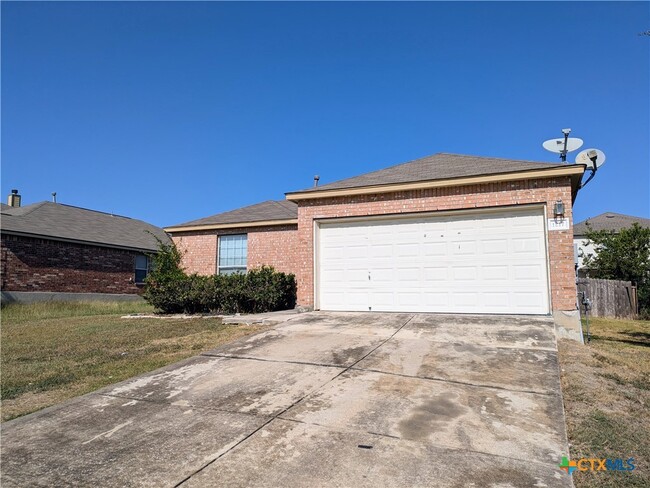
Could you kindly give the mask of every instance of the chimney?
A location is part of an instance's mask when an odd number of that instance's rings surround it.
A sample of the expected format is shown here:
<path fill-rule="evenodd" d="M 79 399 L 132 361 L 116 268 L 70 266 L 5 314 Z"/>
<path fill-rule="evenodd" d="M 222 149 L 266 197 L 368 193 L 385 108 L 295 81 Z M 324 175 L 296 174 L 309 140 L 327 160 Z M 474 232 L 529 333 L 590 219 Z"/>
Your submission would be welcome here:
<path fill-rule="evenodd" d="M 21 197 L 18 193 L 18 190 L 14 189 L 13 189 L 8 197 L 8 205 L 12 207 L 20 207 L 21 205 Z"/>
<path fill-rule="evenodd" d="M 320 177 L 319 175 L 315 175 L 314 178 L 314 187 L 317 187 L 319 182 Z"/>

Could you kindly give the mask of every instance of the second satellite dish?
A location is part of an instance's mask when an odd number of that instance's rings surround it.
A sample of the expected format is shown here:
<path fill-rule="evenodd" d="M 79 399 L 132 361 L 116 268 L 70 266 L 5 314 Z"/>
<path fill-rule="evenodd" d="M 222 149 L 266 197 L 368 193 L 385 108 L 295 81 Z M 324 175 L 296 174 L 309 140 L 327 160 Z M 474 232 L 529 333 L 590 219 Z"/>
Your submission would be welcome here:
<path fill-rule="evenodd" d="M 543 147 L 550 152 L 561 153 L 565 150 L 565 138 L 554 139 L 548 140 L 543 143 Z M 567 138 L 566 143 L 566 151 L 569 152 L 574 151 L 580 148 L 584 143 L 582 139 L 576 138 Z"/>
<path fill-rule="evenodd" d="M 576 164 L 585 164 L 588 169 L 593 169 L 595 164 L 595 168 L 598 168 L 605 162 L 606 158 L 605 154 L 599 149 L 587 149 L 582 151 L 577 155 L 575 160 Z"/>

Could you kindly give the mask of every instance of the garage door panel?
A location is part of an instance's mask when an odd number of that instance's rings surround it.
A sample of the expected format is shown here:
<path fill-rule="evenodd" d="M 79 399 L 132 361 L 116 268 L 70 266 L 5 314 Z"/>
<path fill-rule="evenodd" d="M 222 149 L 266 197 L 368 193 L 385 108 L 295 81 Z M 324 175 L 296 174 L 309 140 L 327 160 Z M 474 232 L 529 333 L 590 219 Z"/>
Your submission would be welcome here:
<path fill-rule="evenodd" d="M 482 272 L 482 279 L 489 281 L 507 281 L 509 277 L 509 265 L 496 265 L 494 266 L 484 266 L 481 268 Z"/>
<path fill-rule="evenodd" d="M 477 251 L 477 245 L 476 241 L 467 241 L 453 240 L 450 247 L 453 255 L 461 255 L 463 256 L 476 255 Z"/>
<path fill-rule="evenodd" d="M 459 291 L 452 294 L 452 298 L 453 304 L 461 309 L 473 309 L 478 307 L 479 303 L 478 299 L 480 294 L 476 292 L 463 292 Z"/>
<path fill-rule="evenodd" d="M 529 254 L 538 255 L 541 250 L 543 242 L 541 238 L 537 237 L 517 237 L 511 239 L 512 245 L 512 253 L 517 254 Z"/>
<path fill-rule="evenodd" d="M 410 268 L 400 268 L 396 269 L 397 278 L 405 287 L 412 286 L 418 286 L 421 280 L 420 277 L 420 267 L 412 267 Z"/>
<path fill-rule="evenodd" d="M 421 293 L 418 291 L 398 291 L 395 293 L 397 300 L 397 305 L 402 308 L 398 311 L 405 310 L 404 306 L 405 307 L 417 307 L 421 302 Z"/>
<path fill-rule="evenodd" d="M 346 273 L 344 269 L 335 269 L 329 268 L 331 269 L 325 269 L 321 271 L 321 275 L 322 281 L 327 282 L 343 282 L 345 279 Z"/>
<path fill-rule="evenodd" d="M 370 272 L 371 278 L 373 285 L 377 284 L 380 285 L 385 283 L 391 287 L 395 280 L 395 271 L 393 267 L 390 267 L 373 267 Z"/>
<path fill-rule="evenodd" d="M 537 264 L 518 264 L 512 266 L 513 271 L 515 280 L 520 281 L 525 281 L 529 280 L 538 281 L 542 279 L 546 271 L 546 268 L 542 262 Z"/>
<path fill-rule="evenodd" d="M 369 256 L 373 258 L 392 258 L 393 252 L 393 246 L 390 244 L 378 244 L 369 246 Z"/>
<path fill-rule="evenodd" d="M 395 247 L 396 257 L 412 257 L 420 255 L 420 245 L 417 243 L 404 243 L 402 244 L 396 244 Z M 402 238 L 406 238 L 403 235 Z"/>
<path fill-rule="evenodd" d="M 513 295 L 516 298 L 515 303 L 521 308 L 525 308 L 538 306 L 542 304 L 544 300 L 544 296 L 540 293 L 532 292 L 514 292 Z"/>
<path fill-rule="evenodd" d="M 436 308 L 444 308 L 449 306 L 449 293 L 446 291 L 439 290 L 441 291 L 425 291 L 422 293 L 423 299 L 425 306 Z"/>
<path fill-rule="evenodd" d="M 474 281 L 478 278 L 477 266 L 458 266 L 452 268 L 452 273 L 454 281 Z"/>
<path fill-rule="evenodd" d="M 543 213 L 541 209 L 514 211 L 457 216 L 408 218 L 368 222 L 358 225 L 349 222 L 345 224 L 322 224 L 320 228 L 318 259 L 320 278 L 318 286 L 320 308 L 326 310 L 357 310 L 471 313 L 548 313 L 548 277 Z"/>
<path fill-rule="evenodd" d="M 508 291 L 502 292 L 488 292 L 483 294 L 484 301 L 483 305 L 489 310 L 496 309 L 500 310 L 508 306 L 510 302 L 510 297 Z"/>
<path fill-rule="evenodd" d="M 424 267 L 423 269 L 424 281 L 429 282 L 443 282 L 448 280 L 449 273 L 447 267 Z"/>
<path fill-rule="evenodd" d="M 483 239 L 482 242 L 482 253 L 485 255 L 496 255 L 503 256 L 508 254 L 508 243 L 507 239 Z"/>
<path fill-rule="evenodd" d="M 422 247 L 423 251 L 423 255 L 426 257 L 440 257 L 448 255 L 447 246 L 447 242 L 424 242 Z"/>
<path fill-rule="evenodd" d="M 366 286 L 368 281 L 369 281 L 368 276 L 368 269 L 365 267 L 361 268 L 353 269 L 347 269 L 345 272 L 345 280 L 350 284 L 356 284 L 360 283 Z"/>

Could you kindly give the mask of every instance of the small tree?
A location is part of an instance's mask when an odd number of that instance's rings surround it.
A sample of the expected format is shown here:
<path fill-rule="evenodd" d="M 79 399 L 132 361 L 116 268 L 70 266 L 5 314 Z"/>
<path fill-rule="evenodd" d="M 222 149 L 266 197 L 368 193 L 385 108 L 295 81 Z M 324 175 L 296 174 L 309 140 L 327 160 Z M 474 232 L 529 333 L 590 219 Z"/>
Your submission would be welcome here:
<path fill-rule="evenodd" d="M 153 264 L 150 272 L 145 280 L 146 286 L 143 294 L 143 298 L 157 309 L 166 313 L 178 313 L 183 311 L 178 299 L 178 290 L 187 280 L 187 276 L 184 272 L 181 266 L 182 255 L 173 242 L 168 244 L 157 238 L 159 247 L 157 254 L 152 255 L 153 260 Z"/>
<path fill-rule="evenodd" d="M 584 262 L 589 276 L 594 278 L 630 281 L 637 286 L 640 310 L 646 314 L 650 313 L 650 228 L 641 227 L 638 223 L 634 223 L 631 227 L 622 229 L 617 233 L 613 231 L 594 231 L 589 226 L 585 237 L 593 244 L 596 255 L 590 254 L 586 256 Z"/>

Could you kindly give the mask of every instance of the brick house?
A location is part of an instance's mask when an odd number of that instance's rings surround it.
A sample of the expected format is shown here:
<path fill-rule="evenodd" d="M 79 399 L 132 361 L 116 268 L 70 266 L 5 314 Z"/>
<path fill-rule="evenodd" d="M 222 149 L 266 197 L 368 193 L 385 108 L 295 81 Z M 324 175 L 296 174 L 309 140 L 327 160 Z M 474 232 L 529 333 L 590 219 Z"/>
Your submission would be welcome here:
<path fill-rule="evenodd" d="M 10 195 L 10 202 L 14 201 L 14 206 L 2 204 L 0 225 L 1 243 L 1 284 L 3 300 L 27 301 L 54 298 L 58 300 L 85 298 L 101 299 L 102 295 L 110 294 L 113 299 L 118 295 L 138 295 L 142 290 L 143 281 L 149 269 L 149 254 L 158 250 L 157 238 L 169 243 L 169 238 L 162 229 L 139 220 L 52 202 L 42 202 L 22 207 Z"/>
<path fill-rule="evenodd" d="M 325 310 L 543 314 L 566 315 L 575 327 L 576 298 L 572 224 L 572 207 L 586 166 L 489 158 L 441 153 L 363 175 L 286 194 L 286 201 L 271 201 L 165 228 L 185 253 L 184 264 L 189 271 L 205 274 L 242 270 L 264 264 L 296 274 L 299 305 Z"/>

